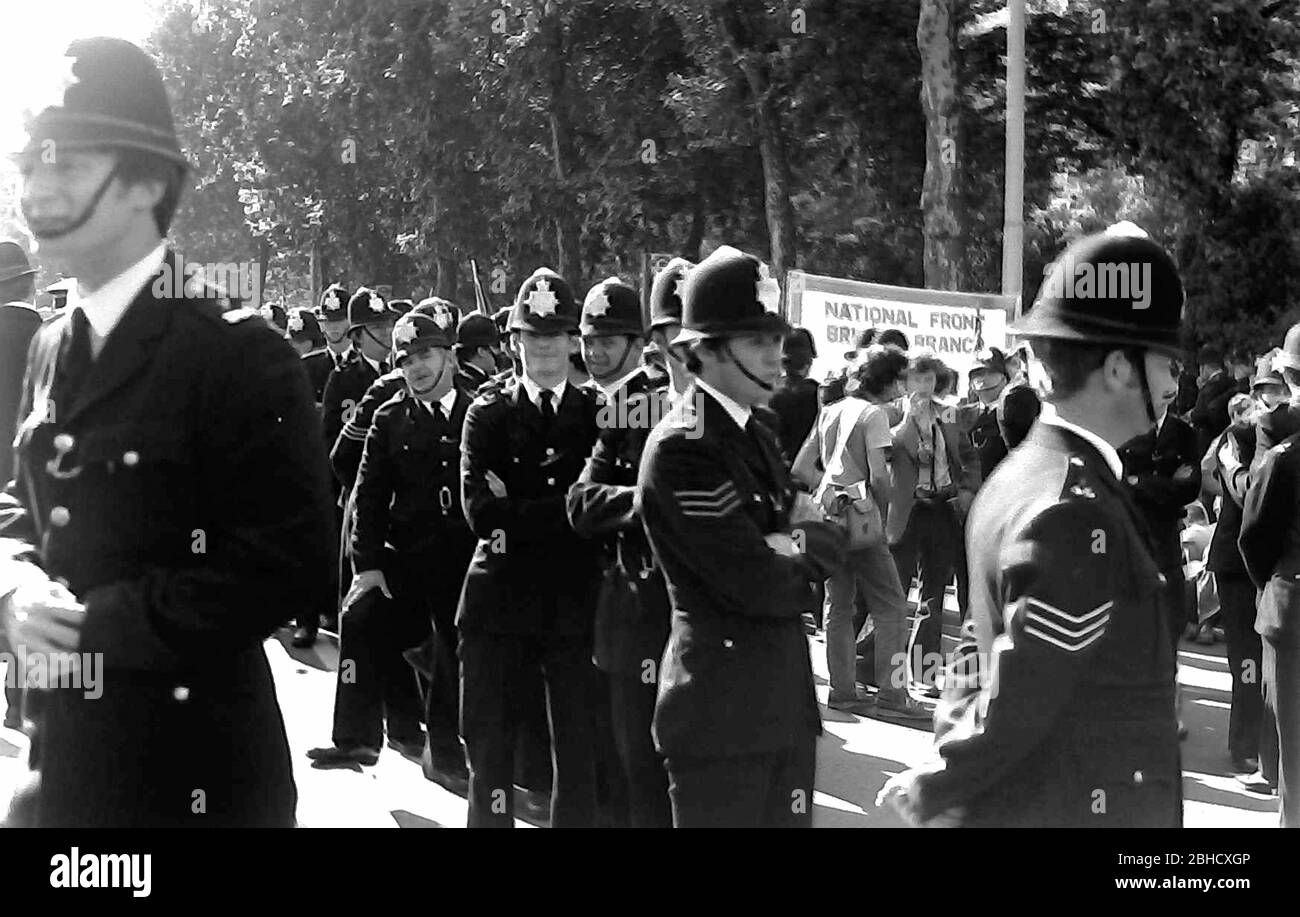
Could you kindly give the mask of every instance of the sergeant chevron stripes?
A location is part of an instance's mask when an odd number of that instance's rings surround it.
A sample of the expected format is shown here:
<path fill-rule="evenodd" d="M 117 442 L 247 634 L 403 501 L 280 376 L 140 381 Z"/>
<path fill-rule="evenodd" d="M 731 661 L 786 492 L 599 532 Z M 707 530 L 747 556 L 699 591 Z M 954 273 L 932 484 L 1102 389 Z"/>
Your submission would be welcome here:
<path fill-rule="evenodd" d="M 1071 615 L 1051 605 L 1034 598 L 1026 598 L 1027 609 L 1025 633 L 1070 652 L 1078 652 L 1097 640 L 1105 633 L 1105 626 L 1109 619 L 1113 601 L 1108 601 L 1079 616 Z"/>
<path fill-rule="evenodd" d="M 728 481 L 711 490 L 676 490 L 674 494 L 684 515 L 702 518 L 718 518 L 740 507 L 739 497 L 734 484 Z"/>

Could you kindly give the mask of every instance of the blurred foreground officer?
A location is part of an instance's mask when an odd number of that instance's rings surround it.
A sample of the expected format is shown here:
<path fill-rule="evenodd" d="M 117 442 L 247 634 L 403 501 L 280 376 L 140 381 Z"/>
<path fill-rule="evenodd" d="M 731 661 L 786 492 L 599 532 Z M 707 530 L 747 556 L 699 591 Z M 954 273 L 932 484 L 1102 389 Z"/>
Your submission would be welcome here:
<path fill-rule="evenodd" d="M 599 439 L 580 478 L 568 491 L 568 514 L 575 530 L 586 538 L 611 538 L 613 550 L 606 559 L 600 602 L 596 610 L 593 657 L 598 668 L 606 675 L 614 742 L 627 787 L 631 827 L 671 827 L 671 818 L 663 760 L 654 748 L 651 731 L 659 664 L 667 638 L 669 611 L 662 573 L 656 569 L 639 516 L 633 506 L 637 472 L 644 444 L 655 423 L 666 411 L 666 388 L 652 384 L 639 362 L 643 336 L 641 304 L 637 292 L 621 282 L 607 281 L 594 287 L 586 299 L 580 328 L 586 362 L 602 392 Z"/>
<path fill-rule="evenodd" d="M 825 522 L 791 530 L 794 492 L 773 433 L 753 417 L 754 407 L 768 401 L 779 378 L 782 341 L 790 328 L 778 312 L 780 289 L 757 258 L 724 245 L 686 275 L 681 329 L 673 344 L 689 348 L 687 367 L 697 376 L 686 394 L 651 433 L 641 460 L 636 497 L 650 544 L 667 583 L 672 609 L 671 631 L 661 670 L 653 730 L 658 750 L 667 757 L 673 824 L 677 827 L 805 827 L 810 826 L 816 739 L 822 730 L 801 614 L 808 603 L 810 582 L 822 581 L 843 560 L 844 536 Z"/>
<path fill-rule="evenodd" d="M 1171 378 L 1170 363 L 1177 355 L 1183 290 L 1175 264 L 1162 249 L 1130 223 L 1075 241 L 1053 265 L 1033 309 L 1014 332 L 1028 338 L 1051 383 L 1051 410 L 1046 407 L 1024 443 L 1000 464 L 974 503 L 968 534 L 973 632 L 958 649 L 936 717 L 936 759 L 892 778 L 880 793 L 912 824 L 1037 827 L 1172 827 L 1181 825 L 1181 781 L 1175 705 L 1174 660 L 1159 575 L 1140 516 L 1121 481 L 1122 467 L 1115 448 L 1155 424 L 1150 380 Z M 1141 290 L 1112 290 L 1108 299 L 1071 296 L 1076 271 L 1117 264 L 1144 278 Z"/>
<path fill-rule="evenodd" d="M 286 735 L 262 641 L 287 618 L 316 603 L 329 581 L 329 506 L 320 432 L 307 379 L 292 348 L 248 309 L 224 313 L 209 291 L 189 283 L 163 240 L 183 186 L 186 163 L 176 141 L 164 85 L 153 63 L 137 47 L 115 38 L 78 39 L 68 48 L 59 95 L 28 124 L 29 142 L 20 159 L 23 211 L 43 256 L 78 278 L 78 293 L 68 311 L 37 332 L 21 427 L 17 482 L 0 501 L 0 591 L 10 642 L 59 666 L 58 652 L 78 654 L 65 686 L 46 692 L 38 720 L 41 781 L 34 820 L 42 827 L 292 827 L 296 800 Z M 87 681 L 93 659 L 103 660 L 97 688 Z"/>
<path fill-rule="evenodd" d="M 554 762 L 551 827 L 594 827 L 596 818 L 595 743 L 589 704 L 595 681 L 592 663 L 592 621 L 599 575 L 595 545 L 573 532 L 566 514 L 566 494 L 582 470 L 597 438 L 597 405 L 594 393 L 568 384 L 569 356 L 576 351 L 579 309 L 568 283 L 545 267 L 535 272 L 519 289 L 510 324 L 522 365 L 522 374 L 479 396 L 469 407 L 462 439 L 461 482 L 464 513 L 478 542 L 464 584 L 457 620 L 461 643 L 461 729 L 469 765 L 469 827 L 513 827 L 515 738 L 535 700 L 539 669 L 544 680 Z"/>
<path fill-rule="evenodd" d="M 1300 827 L 1300 434 L 1294 434 L 1268 450 L 1250 484 L 1244 508 L 1239 541 L 1242 557 L 1255 586 L 1260 590 L 1255 630 L 1262 638 L 1262 691 L 1265 705 L 1275 723 L 1278 745 L 1278 778 L 1282 827 Z M 1293 325 L 1275 362 L 1291 394 L 1292 403 L 1300 402 L 1300 325 Z"/>

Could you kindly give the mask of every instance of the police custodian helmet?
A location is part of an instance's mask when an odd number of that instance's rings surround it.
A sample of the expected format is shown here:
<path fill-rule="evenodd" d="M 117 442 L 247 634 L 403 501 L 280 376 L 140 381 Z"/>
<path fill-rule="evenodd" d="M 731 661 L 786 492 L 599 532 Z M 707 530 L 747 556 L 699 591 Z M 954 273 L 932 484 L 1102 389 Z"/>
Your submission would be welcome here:
<path fill-rule="evenodd" d="M 526 330 L 542 334 L 553 334 L 559 332 L 577 332 L 579 324 L 580 309 L 570 285 L 554 271 L 548 268 L 539 268 L 521 285 L 510 315 L 509 330 Z"/>
<path fill-rule="evenodd" d="M 1185 294 L 1177 267 L 1168 253 L 1137 226 L 1126 221 L 1072 243 L 1050 267 L 1031 312 L 1007 330 L 1021 337 L 1073 340 L 1157 351 L 1176 358 L 1182 353 L 1179 337 Z"/>
<path fill-rule="evenodd" d="M 56 149 L 134 149 L 153 154 L 186 169 L 189 164 L 179 146 L 168 97 L 160 73 L 151 59 L 135 45 L 117 38 L 98 37 L 73 40 L 63 57 L 53 61 L 50 72 L 34 77 L 37 96 L 27 106 L 25 122 L 27 136 L 24 153 L 44 153 L 52 142 Z"/>
<path fill-rule="evenodd" d="M 779 311 L 780 289 L 777 280 L 770 276 L 767 265 L 758 258 L 729 246 L 722 246 L 686 274 L 682 298 L 683 307 L 681 329 L 671 343 L 679 345 L 708 338 L 760 333 L 787 334 L 791 328 Z"/>
<path fill-rule="evenodd" d="M 645 332 L 640 297 L 632 287 L 617 278 L 609 278 L 593 286 L 585 298 L 580 321 L 580 331 L 584 336 L 629 335 L 643 336 Z"/>

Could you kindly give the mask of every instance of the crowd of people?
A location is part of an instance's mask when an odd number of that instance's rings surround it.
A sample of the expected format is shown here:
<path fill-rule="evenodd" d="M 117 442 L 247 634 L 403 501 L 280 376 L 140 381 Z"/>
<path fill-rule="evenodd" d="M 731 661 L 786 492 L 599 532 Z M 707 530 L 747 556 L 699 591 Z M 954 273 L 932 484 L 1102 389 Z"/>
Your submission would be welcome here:
<path fill-rule="evenodd" d="M 46 825 L 292 825 L 295 794 L 282 721 L 260 642 L 292 618 L 299 648 L 334 629 L 339 643 L 332 735 L 307 754 L 318 766 L 375 764 L 385 747 L 419 760 L 427 778 L 467 797 L 469 826 L 512 826 L 517 813 L 561 826 L 808 826 L 820 717 L 807 639 L 824 634 L 832 710 L 937 726 L 936 760 L 891 780 L 881 796 L 914 823 L 937 824 L 1175 824 L 1181 821 L 1174 666 L 1179 638 L 1226 642 L 1234 686 L 1227 752 L 1246 787 L 1280 795 L 1284 825 L 1297 822 L 1290 605 L 1300 552 L 1292 437 L 1300 428 L 1300 326 L 1257 362 L 1246 351 L 1200 348 L 1195 376 L 1180 365 L 1181 282 L 1167 254 L 1133 226 L 1081 240 L 1061 262 L 1155 265 L 1157 306 L 1040 296 L 1012 348 L 983 347 L 965 378 L 896 329 L 867 329 L 823 383 L 808 379 L 817 344 L 780 315 L 780 287 L 760 258 L 724 245 L 697 264 L 676 258 L 655 275 L 647 297 L 615 277 L 581 291 L 552 269 L 538 268 L 494 316 L 441 299 L 387 300 L 371 287 L 330 284 L 314 307 L 224 310 L 215 294 L 164 296 L 148 281 L 174 259 L 165 242 L 183 164 L 156 69 L 128 43 L 92 39 L 69 50 L 88 89 L 34 123 L 32 146 L 54 133 L 76 168 L 54 170 L 33 153 L 23 160 L 24 210 L 44 253 L 64 259 L 79 282 L 66 307 L 43 324 L 25 315 L 25 371 L 5 380 L 5 426 L 17 434 L 0 503 L 0 610 L 11 650 L 104 653 L 104 697 L 7 687 L 6 727 L 34 720 L 31 760 L 41 779 L 10 821 Z M 33 301 L 33 272 L 18 245 L 0 245 L 5 321 Z M 943 643 L 949 591 L 963 635 L 954 653 Z M 132 87 L 163 110 L 133 103 Z M 1096 786 L 1115 793 L 1097 809 Z"/>

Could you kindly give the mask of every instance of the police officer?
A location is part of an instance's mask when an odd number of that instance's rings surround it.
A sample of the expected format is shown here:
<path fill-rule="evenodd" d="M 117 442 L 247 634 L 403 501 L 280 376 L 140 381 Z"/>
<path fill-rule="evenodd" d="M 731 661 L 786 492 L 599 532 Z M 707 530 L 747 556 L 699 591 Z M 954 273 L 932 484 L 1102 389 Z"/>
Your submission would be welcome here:
<path fill-rule="evenodd" d="M 671 345 L 681 327 L 682 303 L 681 297 L 686 275 L 693 265 L 684 258 L 673 258 L 657 273 L 652 282 L 650 297 L 650 346 L 663 356 L 664 367 L 669 380 L 668 397 L 674 401 L 682 396 L 689 387 L 691 377 L 685 366 L 683 354 Z"/>
<path fill-rule="evenodd" d="M 495 324 L 488 316 L 475 312 L 461 318 L 458 326 L 455 352 L 460 372 L 467 388 L 473 392 L 489 381 L 498 370 L 503 359 L 499 338 Z"/>
<path fill-rule="evenodd" d="M 34 278 L 37 272 L 30 266 L 25 252 L 16 242 L 0 242 L 0 486 L 10 481 L 13 469 L 13 441 L 21 399 L 22 385 L 28 347 L 31 339 L 42 323 L 41 315 L 33 306 L 35 294 Z M 21 728 L 23 686 L 15 680 L 13 684 L 7 683 L 4 690 L 6 701 L 4 724 L 6 728 Z M 0 628 L 0 651 L 12 652 L 5 642 Z"/>
<path fill-rule="evenodd" d="M 637 472 L 645 440 L 667 406 L 666 385 L 654 385 L 638 361 L 644 334 L 640 296 L 628 285 L 612 279 L 594 286 L 585 300 L 580 327 L 584 354 L 601 393 L 600 436 L 579 480 L 568 491 L 568 515 L 575 530 L 584 537 L 612 539 L 604 564 L 602 596 L 596 610 L 593 660 L 605 677 L 610 723 L 628 799 L 628 821 L 632 827 L 671 827 L 671 817 L 663 759 L 654 748 L 651 732 L 658 668 L 668 633 L 669 610 L 662 575 L 655 567 L 640 518 L 633 505 Z"/>
<path fill-rule="evenodd" d="M 843 559 L 844 536 L 824 523 L 808 524 L 796 533 L 790 528 L 796 499 L 773 433 L 753 417 L 753 408 L 769 399 L 779 377 L 781 346 L 789 327 L 778 311 L 780 289 L 758 258 L 723 245 L 685 276 L 682 325 L 673 345 L 688 348 L 687 367 L 696 377 L 686 394 L 651 433 L 642 456 L 634 504 L 640 507 L 647 537 L 666 582 L 672 610 L 670 636 L 662 662 L 652 728 L 658 751 L 666 756 L 674 827 L 809 826 L 817 739 L 821 727 L 802 615 L 811 582 L 820 581 Z M 801 494 L 800 513 L 807 513 L 809 501 Z"/>
<path fill-rule="evenodd" d="M 352 294 L 340 284 L 333 283 L 323 291 L 318 308 L 317 314 L 327 346 L 337 368 L 351 347 L 352 343 L 348 335 L 348 304 Z"/>
<path fill-rule="evenodd" d="M 819 407 L 819 385 L 808 377 L 812 362 L 817 356 L 811 333 L 806 328 L 794 328 L 787 334 L 783 347 L 783 375 L 770 401 L 770 407 L 777 417 L 775 432 L 786 464 L 790 465 L 816 423 Z"/>
<path fill-rule="evenodd" d="M 594 393 L 568 384 L 569 355 L 576 350 L 579 308 L 569 284 L 552 270 L 540 268 L 521 285 L 510 322 L 522 368 L 521 375 L 479 396 L 469 408 L 462 440 L 461 488 L 465 514 L 478 541 L 464 585 L 457 621 L 461 640 L 461 728 L 469 764 L 469 826 L 513 826 L 514 738 L 539 669 L 544 679 L 554 765 L 551 822 L 552 827 L 593 826 L 596 818 L 594 741 L 588 701 L 594 682 L 591 660 L 592 622 L 599 573 L 595 545 L 572 532 L 565 510 L 565 494 L 578 477 L 596 441 L 598 408 Z"/>
<path fill-rule="evenodd" d="M 1282 827 L 1300 827 L 1300 619 L 1300 601 L 1297 597 L 1297 582 L 1300 578 L 1300 540 L 1295 536 L 1296 520 L 1300 512 L 1300 434 L 1294 433 L 1276 445 L 1268 447 L 1263 459 L 1255 458 L 1258 470 L 1252 473 L 1243 511 L 1239 541 L 1242 559 L 1259 594 L 1255 630 L 1262 639 L 1262 692 L 1266 711 L 1273 722 L 1277 753 L 1277 777 Z M 1294 404 L 1300 403 L 1300 323 L 1289 328 L 1280 354 L 1275 358 L 1274 366 L 1280 369 Z M 1269 757 L 1273 736 L 1269 734 L 1261 744 L 1261 758 Z"/>
<path fill-rule="evenodd" d="M 464 764 L 457 736 L 456 672 L 454 619 L 462 578 L 473 543 L 453 491 L 458 490 L 460 428 L 471 398 L 455 385 L 455 364 L 450 352 L 455 340 L 454 314 L 444 311 L 432 315 L 416 311 L 398 320 L 394 331 L 393 354 L 405 385 L 378 408 L 369 426 L 355 488 L 355 522 L 351 530 L 352 579 L 342 620 L 340 656 L 355 662 L 350 679 L 341 670 L 336 692 L 333 748 L 315 749 L 308 755 L 322 762 L 377 760 L 386 711 L 390 744 L 407 755 L 423 756 L 427 748 L 410 713 L 417 700 L 415 677 L 402 657 L 403 651 L 422 642 L 433 625 L 439 634 L 426 710 L 430 724 L 428 767 L 463 783 Z"/>
<path fill-rule="evenodd" d="M 340 432 L 360 402 L 371 382 L 389 371 L 388 357 L 393 327 L 398 315 L 383 298 L 369 288 L 360 287 L 348 302 L 349 334 L 352 345 L 326 383 L 322 401 L 322 419 L 327 450 L 332 450 Z"/>
<path fill-rule="evenodd" d="M 1020 344 L 1006 359 L 1006 366 L 1010 382 L 1002 391 L 998 399 L 998 425 L 1004 444 L 1008 450 L 1014 449 L 1024 440 L 1038 415 L 1041 407 L 1039 396 L 1029 382 L 1026 370 L 1026 348 Z"/>
<path fill-rule="evenodd" d="M 1008 451 L 1000 431 L 998 421 L 998 406 L 1000 395 L 1010 380 L 1001 349 L 994 347 L 982 350 L 976 354 L 969 373 L 969 388 L 974 399 L 972 403 L 960 407 L 957 412 L 958 425 L 965 431 L 979 463 L 981 480 L 986 480 Z"/>
<path fill-rule="evenodd" d="M 39 312 L 34 308 L 35 294 L 34 278 L 37 272 L 30 265 L 25 252 L 16 242 L 0 242 L 0 487 L 12 477 L 13 463 L 12 443 L 15 432 L 28 345 L 42 322 Z"/>
<path fill-rule="evenodd" d="M 0 614 L 12 644 L 42 657 L 76 682 L 78 659 L 103 659 L 97 691 L 65 686 L 46 692 L 38 720 L 40 781 L 34 822 L 45 827 L 293 827 L 296 798 L 285 731 L 262 642 L 288 617 L 317 601 L 329 578 L 328 495 L 319 426 L 307 380 L 292 349 L 247 309 L 223 313 L 215 292 L 189 281 L 164 240 L 184 183 L 187 161 L 179 148 L 162 79 L 150 58 L 119 38 L 88 38 L 71 43 L 49 102 L 31 112 L 26 149 L 20 154 L 21 206 L 43 257 L 79 279 L 69 310 L 37 332 L 24 398 L 15 483 L 0 499 Z"/>
<path fill-rule="evenodd" d="M 877 802 L 889 802 L 913 825 L 1174 827 L 1181 825 L 1181 780 L 1174 696 L 1174 657 L 1162 604 L 1162 582 L 1142 521 L 1124 486 L 1117 447 L 1156 423 L 1151 380 L 1171 378 L 1170 364 L 1177 356 L 1184 288 L 1170 256 L 1133 224 L 1123 224 L 1074 242 L 1052 267 L 1033 309 L 1013 331 L 1028 338 L 1051 386 L 1050 401 L 1023 444 L 999 465 L 973 505 L 968 536 L 972 613 L 936 715 L 936 758 L 889 780 Z M 1072 297 L 1068 289 L 1080 267 L 1119 263 L 1150 272 L 1149 299 Z"/>
<path fill-rule="evenodd" d="M 279 335 L 286 336 L 287 330 L 287 313 L 284 307 L 277 303 L 269 303 L 261 306 L 259 313 L 262 319 Z"/>
<path fill-rule="evenodd" d="M 296 308 L 289 310 L 286 319 L 286 336 L 299 354 L 310 381 L 318 406 L 322 400 L 325 385 L 334 365 L 318 320 L 315 314 L 309 309 Z"/>

